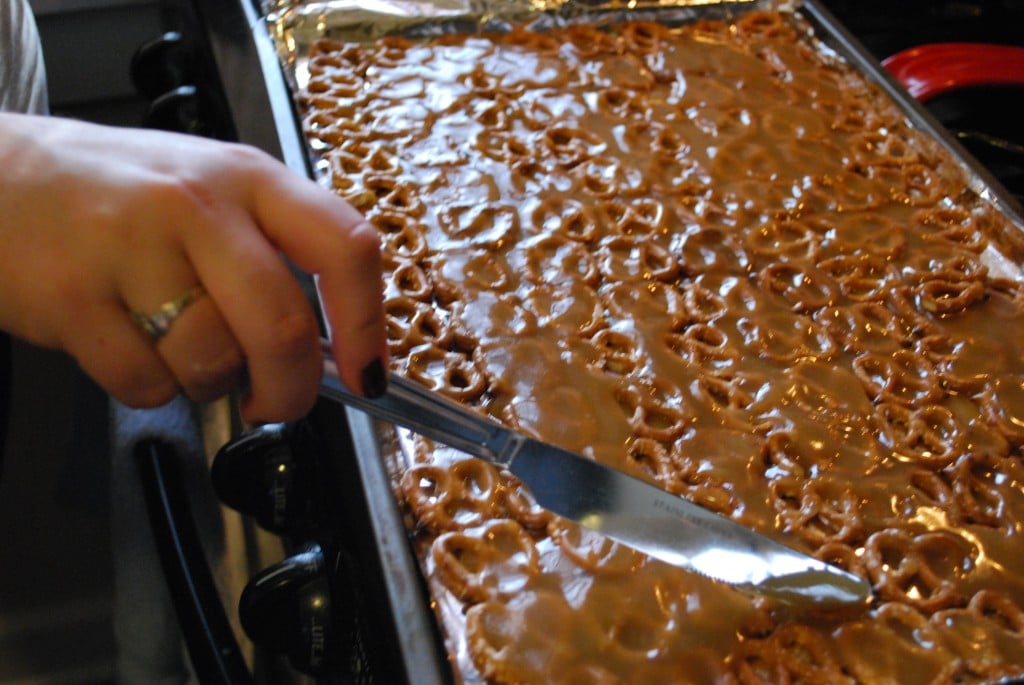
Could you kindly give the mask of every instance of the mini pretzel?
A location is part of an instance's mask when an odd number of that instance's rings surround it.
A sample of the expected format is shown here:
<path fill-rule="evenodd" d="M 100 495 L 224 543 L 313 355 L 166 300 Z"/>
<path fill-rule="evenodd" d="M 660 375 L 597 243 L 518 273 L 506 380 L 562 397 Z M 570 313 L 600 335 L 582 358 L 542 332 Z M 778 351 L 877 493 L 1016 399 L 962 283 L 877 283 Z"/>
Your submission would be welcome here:
<path fill-rule="evenodd" d="M 620 235 L 652 238 L 664 230 L 665 208 L 661 203 L 650 199 L 640 199 L 629 201 L 606 199 L 599 204 L 602 214 L 607 217 L 610 223 Z M 622 197 L 617 192 L 615 197 Z"/>
<path fill-rule="evenodd" d="M 520 229 L 518 211 L 512 206 L 499 203 L 484 203 L 469 205 L 452 205 L 438 210 L 438 223 L 447 236 L 454 241 L 483 246 L 496 245 L 517 238 Z"/>
<path fill-rule="evenodd" d="M 662 442 L 669 442 L 679 437 L 685 429 L 689 419 L 679 403 L 666 400 L 677 394 L 666 390 L 658 381 L 653 383 L 644 381 L 633 385 L 620 387 L 615 390 L 614 395 L 633 431 L 637 436 L 650 438 Z"/>
<path fill-rule="evenodd" d="M 944 472 L 944 476 L 950 484 L 958 511 L 964 522 L 996 528 L 1005 528 L 1012 525 L 1007 518 L 1007 505 L 1006 496 L 992 475 L 994 473 L 1004 473 L 1009 470 L 1001 465 L 1005 458 L 1001 456 L 980 454 L 965 454 Z"/>
<path fill-rule="evenodd" d="M 387 279 L 385 291 L 385 297 L 390 299 L 402 296 L 425 303 L 431 301 L 434 289 L 429 277 L 419 264 L 413 261 L 401 259 L 393 262 L 385 272 Z"/>
<path fill-rule="evenodd" d="M 853 371 L 861 380 L 870 396 L 879 401 L 889 401 L 908 406 L 917 407 L 937 401 L 943 394 L 934 366 L 922 355 L 907 349 L 902 349 L 885 356 L 872 353 L 861 354 L 853 360 Z"/>
<path fill-rule="evenodd" d="M 586 24 L 570 24 L 565 31 L 565 38 L 582 58 L 592 58 L 598 55 L 615 53 L 619 50 L 618 39 L 612 34 Z"/>
<path fill-rule="evenodd" d="M 740 351 L 730 341 L 723 330 L 711 324 L 696 323 L 688 326 L 681 333 L 669 333 L 665 335 L 665 345 L 684 360 L 700 368 L 720 372 L 730 371 L 739 365 L 741 357 Z"/>
<path fill-rule="evenodd" d="M 572 562 L 590 573 L 601 576 L 610 575 L 618 575 L 630 572 L 643 563 L 644 557 L 633 549 L 620 544 L 596 532 L 565 520 L 556 518 L 552 520 L 547 529 L 548 534 L 561 550 Z"/>
<path fill-rule="evenodd" d="M 543 530 L 550 524 L 554 516 L 551 512 L 539 505 L 531 493 L 510 473 L 503 470 L 500 474 L 502 489 L 502 502 L 509 515 L 525 528 L 532 531 Z"/>
<path fill-rule="evenodd" d="M 431 464 L 415 464 L 402 475 L 400 488 L 403 498 L 415 516 L 418 524 L 436 532 L 463 530 L 481 525 L 494 513 L 494 495 L 500 487 L 496 469 L 481 460 L 465 458 L 450 468 Z"/>
<path fill-rule="evenodd" d="M 642 367 L 645 357 L 636 339 L 628 334 L 625 330 L 612 328 L 604 328 L 597 331 L 590 339 L 600 355 L 589 366 L 617 376 L 629 376 L 636 372 Z"/>
<path fill-rule="evenodd" d="M 577 127 L 565 124 L 555 124 L 547 128 L 541 142 L 546 148 L 552 159 L 562 168 L 572 168 L 602 153 L 604 149 L 604 145 L 596 135 Z"/>
<path fill-rule="evenodd" d="M 812 267 L 801 267 L 788 262 L 775 262 L 763 268 L 758 275 L 758 282 L 763 289 L 781 296 L 794 311 L 808 313 L 832 304 L 835 297 L 833 285 L 824 273 Z"/>
<path fill-rule="evenodd" d="M 480 291 L 501 292 L 512 290 L 517 283 L 512 268 L 501 255 L 496 255 L 483 248 L 472 247 L 463 249 L 453 249 L 442 256 L 427 259 L 428 274 L 435 287 L 435 296 L 441 304 L 472 300 Z"/>
<path fill-rule="evenodd" d="M 539 285 L 531 289 L 523 305 L 530 312 L 534 315 L 540 325 L 554 328 L 586 338 L 593 336 L 607 324 L 603 302 L 593 290 L 583 284 L 573 284 L 567 288 Z"/>
<path fill-rule="evenodd" d="M 847 297 L 858 302 L 884 302 L 892 285 L 893 271 L 887 259 L 878 255 L 862 254 L 846 254 L 833 257 L 820 261 L 817 265 L 838 282 L 842 293 Z"/>
<path fill-rule="evenodd" d="M 683 241 L 678 258 L 684 269 L 691 272 L 702 273 L 709 270 L 741 273 L 749 263 L 749 259 L 745 251 L 737 242 L 734 236 L 727 232 L 716 228 L 707 228 L 688 235 Z"/>
<path fill-rule="evenodd" d="M 822 324 L 829 337 L 841 348 L 853 352 L 867 352 L 886 354 L 900 348 L 903 342 L 902 336 L 894 315 L 888 308 L 876 302 L 858 302 L 851 305 L 827 308 L 815 314 L 815 321 Z"/>
<path fill-rule="evenodd" d="M 644 321 L 665 321 L 674 329 L 690 321 L 690 312 L 685 303 L 685 294 L 681 296 L 679 290 L 671 285 L 660 282 L 650 282 L 639 288 L 635 283 L 613 284 L 601 287 L 599 293 L 604 309 L 610 318 L 629 321 L 634 319 Z"/>
<path fill-rule="evenodd" d="M 594 156 L 573 167 L 571 173 L 575 177 L 579 178 L 583 188 L 595 197 L 604 199 L 639 196 L 647 190 L 647 182 L 641 170 L 613 159 L 600 156 Z"/>
<path fill-rule="evenodd" d="M 405 366 L 405 374 L 410 378 L 452 399 L 466 403 L 471 403 L 479 398 L 487 388 L 487 381 L 468 353 L 446 349 L 435 344 L 428 343 L 412 349 Z"/>
<path fill-rule="evenodd" d="M 996 623 L 1002 630 L 1020 637 L 1024 637 L 1024 610 L 1019 603 L 1014 601 L 1004 594 L 993 590 L 981 589 L 973 596 L 967 606 L 967 610 L 979 619 Z"/>
<path fill-rule="evenodd" d="M 427 254 L 428 245 L 423 224 L 419 221 L 407 214 L 398 212 L 376 211 L 367 213 L 367 217 L 370 221 L 382 234 L 384 238 L 383 254 L 407 260 L 419 260 Z"/>
<path fill-rule="evenodd" d="M 917 297 L 920 309 L 928 313 L 940 316 L 959 313 L 981 301 L 985 294 L 985 287 L 979 281 L 959 281 L 955 282 L 938 280 L 930 280 L 916 287 Z"/>
<path fill-rule="evenodd" d="M 721 296 L 708 288 L 698 280 L 686 287 L 683 293 L 683 304 L 688 320 L 692 322 L 709 323 L 722 316 L 728 311 L 724 301 Z"/>
<path fill-rule="evenodd" d="M 764 358 L 782 362 L 794 362 L 801 359 L 828 360 L 836 354 L 837 348 L 822 326 L 806 315 L 780 311 L 767 315 L 744 317 L 739 320 L 737 327 L 743 336 L 746 347 L 756 354 Z"/>
<path fill-rule="evenodd" d="M 499 519 L 487 523 L 472 532 L 452 531 L 441 534 L 432 543 L 430 553 L 438 576 L 442 583 L 460 599 L 472 603 L 495 599 L 508 598 L 524 590 L 539 572 L 539 555 L 532 539 L 516 521 Z"/>
<path fill-rule="evenodd" d="M 801 259 L 814 259 L 819 245 L 819 237 L 817 233 L 801 222 L 793 219 L 784 219 L 767 223 L 747 234 L 746 245 L 749 252 L 754 255 L 773 260 L 782 258 Z"/>
<path fill-rule="evenodd" d="M 449 339 L 449 331 L 446 322 L 442 320 L 436 309 L 429 304 L 404 294 L 388 297 L 384 304 L 386 319 L 388 344 L 392 354 L 401 355 L 421 345 L 435 343 L 443 346 L 447 344 Z"/>
<path fill-rule="evenodd" d="M 581 244 L 563 237 L 552 235 L 542 235 L 526 242 L 523 249 L 525 276 L 535 283 L 549 283 L 568 284 L 574 282 L 581 282 L 593 285 L 600 279 L 600 273 L 594 255 Z"/>
<path fill-rule="evenodd" d="M 973 568 L 977 551 L 967 540 L 950 532 L 928 532 L 917 535 L 898 529 L 887 529 L 870 534 L 865 544 L 864 564 L 876 591 L 885 599 L 905 603 L 927 613 L 955 606 L 963 602 L 957 581 Z"/>
<path fill-rule="evenodd" d="M 784 531 L 795 535 L 817 547 L 829 542 L 838 543 L 855 543 L 864 538 L 865 527 L 861 519 L 859 497 L 855 492 L 837 481 L 820 477 L 804 480 L 789 476 L 771 480 L 770 488 L 773 504 L 779 515 Z"/>
<path fill-rule="evenodd" d="M 998 429 L 1001 434 L 1013 445 L 1024 445 L 1024 376 L 1018 375 L 1009 375 L 992 381 L 981 395 L 981 403 L 987 417 Z"/>
<path fill-rule="evenodd" d="M 592 207 L 570 198 L 555 197 L 543 199 L 530 214 L 532 227 L 539 233 L 563 235 L 584 243 L 592 243 L 603 234 Z"/>
<path fill-rule="evenodd" d="M 630 236 L 619 236 L 605 240 L 598 250 L 596 259 L 602 276 L 609 282 L 650 281 L 672 281 L 679 272 L 680 266 L 667 249 L 647 240 Z"/>

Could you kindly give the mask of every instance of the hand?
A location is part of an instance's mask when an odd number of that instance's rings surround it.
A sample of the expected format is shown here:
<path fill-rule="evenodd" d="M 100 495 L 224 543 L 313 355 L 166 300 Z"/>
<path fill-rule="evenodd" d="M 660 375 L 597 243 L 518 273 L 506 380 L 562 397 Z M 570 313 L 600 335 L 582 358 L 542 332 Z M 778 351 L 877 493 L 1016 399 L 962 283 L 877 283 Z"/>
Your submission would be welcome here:
<path fill-rule="evenodd" d="M 253 148 L 176 134 L 106 127 L 55 118 L 0 113 L 0 328 L 39 346 L 64 349 L 112 396 L 133 407 L 159 406 L 181 391 L 198 402 L 220 397 L 238 382 L 243 365 L 248 369 L 250 389 L 241 409 L 249 420 L 290 420 L 304 415 L 314 403 L 321 370 L 318 327 L 312 307 L 280 254 L 286 255 L 299 269 L 316 275 L 343 381 L 356 391 L 379 392 L 387 359 L 378 235 L 349 204 Z M 198 284 L 205 291 L 183 310 L 164 336 L 154 341 L 133 322 L 129 312 L 151 313 Z"/>

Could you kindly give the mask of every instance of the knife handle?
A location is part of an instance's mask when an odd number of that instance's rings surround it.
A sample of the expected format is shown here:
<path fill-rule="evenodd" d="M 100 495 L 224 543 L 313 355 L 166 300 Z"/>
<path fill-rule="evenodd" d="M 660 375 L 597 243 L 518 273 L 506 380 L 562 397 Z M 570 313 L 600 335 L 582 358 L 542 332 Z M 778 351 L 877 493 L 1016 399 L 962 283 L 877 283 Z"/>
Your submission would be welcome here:
<path fill-rule="evenodd" d="M 405 428 L 423 436 L 501 466 L 509 466 L 522 441 L 521 437 L 496 422 L 478 415 L 417 383 L 390 373 L 385 394 L 377 398 L 370 399 L 354 393 L 342 382 L 328 342 L 322 340 L 323 373 L 320 385 L 320 395 L 359 409 L 375 417 Z"/>

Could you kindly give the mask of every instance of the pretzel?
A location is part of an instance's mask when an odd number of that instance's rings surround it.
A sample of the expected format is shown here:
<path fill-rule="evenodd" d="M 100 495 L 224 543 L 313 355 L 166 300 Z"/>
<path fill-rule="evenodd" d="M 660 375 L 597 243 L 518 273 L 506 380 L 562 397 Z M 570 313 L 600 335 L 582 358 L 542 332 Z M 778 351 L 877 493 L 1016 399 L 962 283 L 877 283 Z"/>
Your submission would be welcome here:
<path fill-rule="evenodd" d="M 400 297 L 405 297 L 422 302 L 430 302 L 434 292 L 433 286 L 427 274 L 419 264 L 411 260 L 397 259 L 386 265 L 386 274 L 385 297 L 389 299 Z M 396 250 L 393 254 L 398 255 L 402 251 Z"/>
<path fill-rule="evenodd" d="M 592 243 L 604 234 L 592 206 L 584 204 L 578 200 L 557 196 L 543 198 L 530 213 L 530 220 L 533 230 L 538 233 L 562 235 L 584 243 Z"/>
<path fill-rule="evenodd" d="M 825 308 L 815 314 L 814 320 L 822 325 L 828 336 L 839 347 L 855 353 L 868 352 L 884 355 L 893 353 L 905 343 L 895 317 L 890 310 L 880 303 L 868 301 L 855 303 L 850 305 Z"/>
<path fill-rule="evenodd" d="M 593 285 L 597 283 L 600 277 L 600 272 L 596 258 L 579 243 L 564 237 L 553 235 L 540 235 L 526 241 L 521 250 L 522 267 L 525 277 L 537 284 L 545 283 L 568 284 L 574 282 L 581 282 Z"/>
<path fill-rule="evenodd" d="M 490 599 L 507 599 L 529 586 L 540 571 L 539 556 L 532 539 L 517 522 L 506 519 L 486 522 L 478 531 L 470 533 L 462 531 L 449 531 L 438 536 L 431 545 L 431 559 L 440 581 L 459 598 L 472 604 Z"/>
<path fill-rule="evenodd" d="M 887 356 L 870 353 L 861 354 L 853 360 L 853 371 L 861 380 L 870 396 L 879 401 L 889 401 L 904 405 L 917 407 L 937 401 L 943 393 L 933 366 L 923 355 L 906 349 L 900 349 Z"/>
<path fill-rule="evenodd" d="M 399 212 L 376 211 L 368 214 L 367 219 L 378 229 L 384 239 L 382 252 L 388 257 L 393 257 L 408 261 L 417 261 L 423 258 L 428 252 L 428 243 L 425 234 L 426 230 L 422 223 L 410 215 Z"/>
<path fill-rule="evenodd" d="M 469 352 L 451 350 L 433 343 L 428 343 L 411 349 L 403 370 L 405 375 L 432 390 L 458 401 L 471 403 L 480 398 L 487 388 L 487 379 L 474 362 Z"/>
<path fill-rule="evenodd" d="M 774 262 L 762 268 L 758 275 L 758 284 L 767 291 L 777 294 L 787 302 L 793 311 L 811 313 L 832 303 L 835 297 L 833 285 L 824 273 L 812 267 L 800 267 L 788 262 Z"/>
<path fill-rule="evenodd" d="M 435 342 L 442 346 L 448 343 L 450 330 L 435 308 L 417 298 L 409 296 L 403 293 L 389 297 L 384 304 L 388 345 L 392 354 L 402 355 L 417 347 Z"/>
<path fill-rule="evenodd" d="M 790 363 L 802 358 L 815 359 L 829 359 L 836 353 L 837 348 L 822 326 L 806 315 L 779 311 L 774 313 L 742 318 L 738 323 L 737 327 L 743 336 L 745 346 L 754 353 L 764 358 L 780 362 Z"/>
<path fill-rule="evenodd" d="M 641 170 L 614 158 L 594 155 L 573 166 L 570 175 L 578 179 L 582 187 L 594 197 L 607 200 L 613 198 L 641 196 L 647 189 L 647 182 Z"/>
<path fill-rule="evenodd" d="M 602 576 L 615 576 L 628 573 L 644 563 L 644 557 L 633 549 L 615 542 L 599 533 L 562 519 L 554 519 L 548 524 L 547 533 L 563 553 L 575 564 L 590 573 Z"/>
<path fill-rule="evenodd" d="M 524 309 L 532 314 L 540 326 L 562 330 L 569 334 L 577 335 L 582 338 L 590 338 L 607 325 L 604 305 L 599 295 L 590 288 L 580 284 L 572 284 L 567 287 L 540 285 L 530 289 L 523 304 Z"/>
<path fill-rule="evenodd" d="M 749 263 L 749 257 L 733 235 L 721 229 L 715 228 L 704 228 L 686 236 L 682 244 L 677 258 L 686 270 L 700 274 L 711 270 L 741 273 Z"/>
<path fill-rule="evenodd" d="M 927 613 L 960 605 L 964 600 L 956 582 L 957 578 L 970 571 L 978 551 L 964 538 L 947 532 L 928 532 L 916 535 L 904 530 L 887 529 L 870 534 L 864 545 L 864 565 L 876 591 L 882 598 L 907 604 Z"/>
<path fill-rule="evenodd" d="M 642 198 L 628 201 L 614 200 L 609 198 L 599 203 L 600 210 L 619 234 L 630 237 L 649 238 L 665 230 L 664 226 L 665 208 L 660 202 L 654 200 Z M 625 193 L 613 192 L 613 197 L 622 197 Z"/>
<path fill-rule="evenodd" d="M 819 261 L 817 265 L 838 282 L 843 295 L 857 302 L 883 302 L 892 286 L 894 277 L 889 261 L 882 256 L 869 253 L 852 253 L 839 255 Z"/>
<path fill-rule="evenodd" d="M 435 464 L 417 464 L 406 470 L 401 479 L 400 488 L 404 500 L 415 514 L 418 524 L 436 532 L 465 530 L 485 523 L 489 515 L 495 512 L 494 494 L 499 487 L 499 480 L 495 468 L 481 460 L 465 458 L 454 464 L 450 469 Z"/>
<path fill-rule="evenodd" d="M 943 474 L 952 490 L 958 513 L 963 520 L 968 523 L 1009 530 L 1013 526 L 1007 518 L 1007 496 L 991 474 L 1009 472 L 1013 470 L 1002 465 L 1006 457 L 990 454 L 968 454 L 959 457 Z"/>
<path fill-rule="evenodd" d="M 496 203 L 484 203 L 468 205 L 454 205 L 443 208 L 438 212 L 438 223 L 446 236 L 457 244 L 467 243 L 476 246 L 484 246 L 503 243 L 516 238 L 519 232 L 519 214 L 513 206 Z"/>
<path fill-rule="evenodd" d="M 529 491 L 525 490 L 517 478 L 507 471 L 501 471 L 500 476 L 502 487 L 502 503 L 509 516 L 518 522 L 524 528 L 531 531 L 544 530 L 551 522 L 554 516 L 551 512 L 539 505 Z"/>
<path fill-rule="evenodd" d="M 665 321 L 673 329 L 683 326 L 691 320 L 698 303 L 688 306 L 686 293 L 681 295 L 678 289 L 669 284 L 658 282 L 649 282 L 640 287 L 633 283 L 608 284 L 601 287 L 598 292 L 604 311 L 608 318 L 624 321 L 636 320 L 647 321 Z"/>
<path fill-rule="evenodd" d="M 435 297 L 441 304 L 471 300 L 481 291 L 500 292 L 508 292 L 515 288 L 517 281 L 513 274 L 513 268 L 503 256 L 493 254 L 480 247 L 466 247 L 446 251 L 443 256 L 428 257 L 426 261 L 429 279 L 434 283 Z"/>
<path fill-rule="evenodd" d="M 863 539 L 865 527 L 861 519 L 859 497 L 844 484 L 820 476 L 803 482 L 791 475 L 771 480 L 770 489 L 773 503 L 782 523 L 783 530 L 798 537 L 817 548 L 827 543 L 856 543 Z"/>
<path fill-rule="evenodd" d="M 746 243 L 747 250 L 754 255 L 774 260 L 782 258 L 803 259 L 813 260 L 817 253 L 820 238 L 817 232 L 798 220 L 784 219 L 765 224 L 757 230 L 747 234 Z"/>
<path fill-rule="evenodd" d="M 740 351 L 727 338 L 725 332 L 711 324 L 696 323 L 686 327 L 682 332 L 672 332 L 665 334 L 665 345 L 683 360 L 697 367 L 719 373 L 734 369 L 738 366 L 741 356 Z"/>
<path fill-rule="evenodd" d="M 614 397 L 637 436 L 651 438 L 663 442 L 667 442 L 677 438 L 683 433 L 688 422 L 686 415 L 678 401 L 671 400 L 675 393 L 661 381 L 653 381 L 639 380 L 633 385 L 617 388 L 614 392 Z"/>
<path fill-rule="evenodd" d="M 601 328 L 589 339 L 597 351 L 598 355 L 588 366 L 616 376 L 630 376 L 641 370 L 646 358 L 636 339 L 632 337 L 623 329 L 609 328 Z"/>
<path fill-rule="evenodd" d="M 997 428 L 1002 435 L 1013 445 L 1020 445 L 1024 444 L 1024 388 L 1024 376 L 1014 375 L 997 378 L 992 380 L 981 395 L 981 405 L 987 417 Z"/>

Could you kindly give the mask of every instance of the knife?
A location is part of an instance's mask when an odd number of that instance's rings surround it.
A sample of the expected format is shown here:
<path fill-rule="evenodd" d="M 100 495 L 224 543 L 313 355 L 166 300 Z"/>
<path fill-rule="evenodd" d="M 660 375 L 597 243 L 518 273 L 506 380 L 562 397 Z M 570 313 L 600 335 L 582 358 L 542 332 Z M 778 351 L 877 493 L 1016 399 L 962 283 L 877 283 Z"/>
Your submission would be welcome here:
<path fill-rule="evenodd" d="M 742 591 L 827 610 L 869 603 L 872 586 L 858 576 L 809 556 L 702 507 L 641 480 L 561 448 L 536 440 L 473 412 L 415 382 L 390 373 L 386 394 L 371 400 L 351 392 L 341 380 L 327 341 L 323 343 L 323 374 L 319 394 L 501 467 L 515 475 L 529 490 L 540 506 L 652 557 L 730 585 Z"/>

